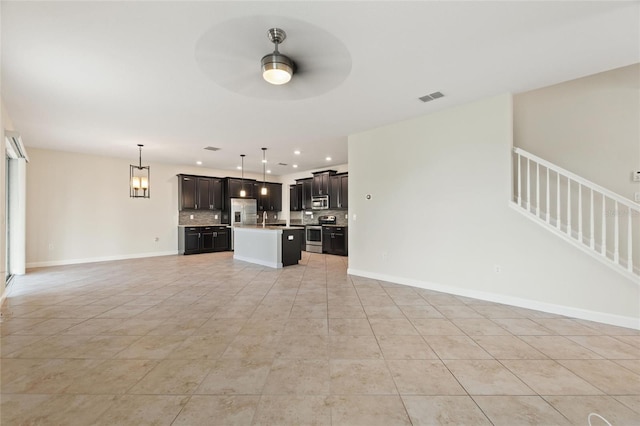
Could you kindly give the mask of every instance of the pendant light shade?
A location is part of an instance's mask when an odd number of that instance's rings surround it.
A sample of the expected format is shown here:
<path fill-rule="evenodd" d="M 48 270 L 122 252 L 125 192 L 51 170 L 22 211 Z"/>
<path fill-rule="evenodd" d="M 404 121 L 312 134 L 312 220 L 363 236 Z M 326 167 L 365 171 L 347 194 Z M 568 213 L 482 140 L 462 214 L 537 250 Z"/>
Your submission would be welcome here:
<path fill-rule="evenodd" d="M 243 154 L 241 154 L 241 177 L 242 175 L 241 181 L 241 185 L 242 185 L 240 193 L 240 197 L 246 197 L 246 192 L 244 188 L 244 159 L 245 155 Z"/>
<path fill-rule="evenodd" d="M 263 161 L 262 159 L 263 167 L 263 185 L 261 189 L 261 195 L 267 195 L 266 178 L 266 152 L 267 148 L 262 148 L 263 156 Z"/>
<path fill-rule="evenodd" d="M 268 32 L 269 39 L 275 46 L 274 52 L 263 56 L 261 63 L 262 71 L 264 80 L 273 85 L 282 85 L 288 83 L 291 79 L 295 70 L 295 64 L 288 56 L 281 54 L 278 50 L 278 45 L 284 41 L 286 37 L 284 30 L 277 28 L 271 28 Z"/>
<path fill-rule="evenodd" d="M 129 181 L 130 185 L 130 198 L 150 198 L 150 189 L 149 185 L 150 179 L 150 166 L 142 166 L 141 157 L 141 150 L 144 145 L 138 143 L 139 151 L 139 165 L 130 165 L 130 177 Z"/>

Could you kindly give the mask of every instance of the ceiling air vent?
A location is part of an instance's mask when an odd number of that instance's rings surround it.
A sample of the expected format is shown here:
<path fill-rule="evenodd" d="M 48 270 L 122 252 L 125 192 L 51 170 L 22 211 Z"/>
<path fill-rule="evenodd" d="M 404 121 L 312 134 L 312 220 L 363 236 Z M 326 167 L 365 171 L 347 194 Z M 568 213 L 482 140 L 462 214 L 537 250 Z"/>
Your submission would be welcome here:
<path fill-rule="evenodd" d="M 442 97 L 445 96 L 440 92 L 436 92 L 420 97 L 419 99 L 424 102 L 428 102 Z"/>
<path fill-rule="evenodd" d="M 287 163 L 278 163 L 278 165 L 283 166 L 287 166 Z"/>
<path fill-rule="evenodd" d="M 204 148 L 205 150 L 214 151 L 218 151 L 221 149 L 217 147 L 208 146 Z"/>

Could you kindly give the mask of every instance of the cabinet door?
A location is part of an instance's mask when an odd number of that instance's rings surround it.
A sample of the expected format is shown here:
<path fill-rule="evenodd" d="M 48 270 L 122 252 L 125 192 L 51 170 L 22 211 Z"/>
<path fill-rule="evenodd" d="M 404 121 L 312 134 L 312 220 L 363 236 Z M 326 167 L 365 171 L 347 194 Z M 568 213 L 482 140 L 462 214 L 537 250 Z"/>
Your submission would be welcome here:
<path fill-rule="evenodd" d="M 269 185 L 269 211 L 282 211 L 282 184 L 273 183 Z"/>
<path fill-rule="evenodd" d="M 330 176 L 329 173 L 320 173 L 314 175 L 313 179 L 312 192 L 312 196 L 322 196 L 329 195 Z"/>
<path fill-rule="evenodd" d="M 200 245 L 200 249 L 204 252 L 208 251 L 212 251 L 214 247 L 214 235 L 215 237 L 214 231 L 212 227 L 203 227 L 201 230 Z"/>
<path fill-rule="evenodd" d="M 188 176 L 179 176 L 179 180 L 180 202 L 180 209 L 196 209 L 196 178 Z"/>
<path fill-rule="evenodd" d="M 335 209 L 339 208 L 340 204 L 340 176 L 331 176 L 330 179 L 329 207 L 331 209 Z"/>
<path fill-rule="evenodd" d="M 186 254 L 199 252 L 200 248 L 200 233 L 196 231 L 185 230 L 185 244 L 184 249 Z"/>
<path fill-rule="evenodd" d="M 214 251 L 225 251 L 229 250 L 229 230 L 225 228 L 221 228 L 215 231 L 215 236 L 213 246 Z"/>
<path fill-rule="evenodd" d="M 299 211 L 300 209 L 300 200 L 299 202 L 300 195 L 301 185 L 291 185 L 289 186 L 290 198 L 290 211 Z"/>
<path fill-rule="evenodd" d="M 348 208 L 348 175 L 342 175 L 344 176 L 340 176 L 340 192 L 339 190 L 340 195 L 338 204 L 338 208 L 340 208 L 344 209 Z"/>
<path fill-rule="evenodd" d="M 302 189 L 301 193 L 302 195 L 301 210 L 311 210 L 312 206 L 311 199 L 312 195 L 312 185 L 313 179 L 306 179 L 301 181 L 302 183 Z"/>
<path fill-rule="evenodd" d="M 197 196 L 196 209 L 201 210 L 212 210 L 212 201 L 211 197 L 212 187 L 212 179 L 208 178 L 197 178 Z"/>
<path fill-rule="evenodd" d="M 214 210 L 224 210 L 225 206 L 224 207 L 223 187 L 223 183 L 222 179 L 212 179 L 212 192 L 211 196 L 212 198 L 212 205 Z"/>

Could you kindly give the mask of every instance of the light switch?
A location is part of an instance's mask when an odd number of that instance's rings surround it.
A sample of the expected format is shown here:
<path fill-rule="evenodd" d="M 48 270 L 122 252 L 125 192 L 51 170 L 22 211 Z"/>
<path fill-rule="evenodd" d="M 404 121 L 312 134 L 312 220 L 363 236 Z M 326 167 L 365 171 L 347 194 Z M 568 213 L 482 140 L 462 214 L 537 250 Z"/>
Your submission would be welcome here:
<path fill-rule="evenodd" d="M 636 182 L 640 182 L 640 171 L 634 171 L 633 174 L 633 181 Z"/>

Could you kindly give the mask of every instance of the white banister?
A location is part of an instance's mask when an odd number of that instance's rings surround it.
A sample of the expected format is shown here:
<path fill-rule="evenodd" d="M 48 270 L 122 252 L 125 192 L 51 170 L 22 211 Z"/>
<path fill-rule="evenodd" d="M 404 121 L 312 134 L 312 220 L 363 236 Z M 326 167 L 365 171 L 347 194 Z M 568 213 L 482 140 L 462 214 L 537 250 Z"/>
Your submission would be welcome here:
<path fill-rule="evenodd" d="M 531 159 L 527 158 L 527 196 L 526 194 L 527 202 L 527 210 L 531 211 L 530 210 L 530 199 L 531 201 L 530 194 L 530 185 L 531 187 L 530 181 L 531 177 L 530 166 L 530 160 Z"/>
<path fill-rule="evenodd" d="M 618 203 L 616 200 L 615 204 L 614 213 L 613 211 L 614 217 L 614 262 L 619 264 L 619 216 Z"/>
<path fill-rule="evenodd" d="M 550 224 L 550 180 L 549 182 L 550 177 L 550 173 L 549 168 L 546 168 L 546 220 L 547 224 Z"/>
<path fill-rule="evenodd" d="M 517 193 L 517 197 L 518 205 L 522 207 L 521 188 L 521 155 L 517 153 L 517 175 L 518 179 L 517 184 L 518 184 Z"/>
<path fill-rule="evenodd" d="M 640 237 L 640 205 L 624 197 L 519 148 L 514 148 L 513 160 L 517 162 L 517 174 L 518 188 L 511 205 L 531 219 L 618 271 L 640 283 L 640 253 L 637 247 Z M 545 184 L 541 184 L 541 178 L 546 178 Z M 541 166 L 547 170 L 541 173 Z M 524 191 L 523 185 L 526 185 L 526 195 Z M 545 204 L 543 212 L 541 201 Z M 556 193 L 554 198 L 552 194 L 553 189 Z M 526 168 L 522 163 L 526 159 Z M 532 187 L 534 178 L 536 187 Z M 532 191 L 536 191 L 533 199 Z M 621 217 L 626 214 L 628 219 Z M 601 230 L 596 231 L 599 225 Z M 554 177 L 556 182 L 552 183 Z"/>
<path fill-rule="evenodd" d="M 566 214 L 567 222 L 567 227 L 566 231 L 568 236 L 571 237 L 572 233 L 571 221 L 572 217 L 571 212 L 571 179 L 568 179 L 567 184 L 567 216 Z"/>
<path fill-rule="evenodd" d="M 583 240 L 583 229 L 582 196 L 582 184 L 579 183 L 578 186 L 578 238 L 581 243 Z"/>
<path fill-rule="evenodd" d="M 601 245 L 601 254 L 606 257 L 607 236 L 606 233 L 606 196 L 602 195 L 602 222 Z"/>
<path fill-rule="evenodd" d="M 557 171 L 556 174 L 557 180 L 556 178 L 557 186 L 557 197 L 556 204 L 557 208 L 556 217 L 556 227 L 559 231 L 561 228 L 561 193 L 560 188 L 561 190 L 560 182 L 561 180 L 560 175 Z"/>
<path fill-rule="evenodd" d="M 627 270 L 633 273 L 633 258 L 632 253 L 633 255 L 632 245 L 633 241 L 632 234 L 632 212 L 629 208 L 627 218 L 628 216 L 627 233 Z"/>
<path fill-rule="evenodd" d="M 595 231 L 594 208 L 594 192 L 592 188 L 590 191 L 590 247 L 591 249 L 595 249 Z"/>
<path fill-rule="evenodd" d="M 540 176 L 539 165 L 537 162 L 536 167 L 536 208 L 537 216 L 540 217 Z"/>

